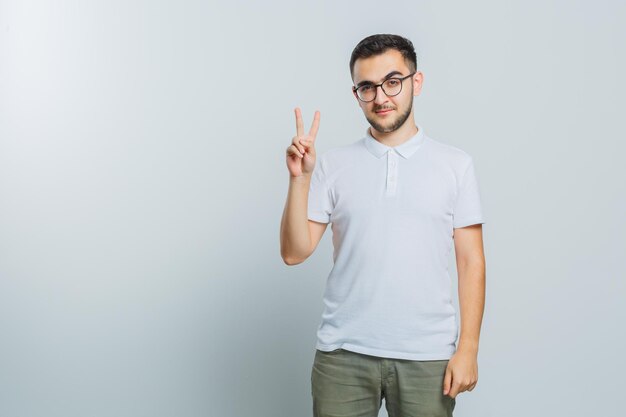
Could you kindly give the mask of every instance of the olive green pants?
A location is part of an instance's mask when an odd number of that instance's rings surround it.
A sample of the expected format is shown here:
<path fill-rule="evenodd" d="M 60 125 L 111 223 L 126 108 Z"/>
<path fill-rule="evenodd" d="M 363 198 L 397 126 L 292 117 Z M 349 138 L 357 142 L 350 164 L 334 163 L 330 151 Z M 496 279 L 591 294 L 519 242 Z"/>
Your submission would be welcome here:
<path fill-rule="evenodd" d="M 411 360 L 383 358 L 354 352 L 339 348 L 330 352 L 316 351 L 311 374 L 311 390 L 313 401 L 313 417 L 378 417 L 383 397 L 385 401 L 385 406 L 389 417 L 451 417 L 457 400 L 443 394 L 443 383 L 448 360 L 415 361 Z"/>

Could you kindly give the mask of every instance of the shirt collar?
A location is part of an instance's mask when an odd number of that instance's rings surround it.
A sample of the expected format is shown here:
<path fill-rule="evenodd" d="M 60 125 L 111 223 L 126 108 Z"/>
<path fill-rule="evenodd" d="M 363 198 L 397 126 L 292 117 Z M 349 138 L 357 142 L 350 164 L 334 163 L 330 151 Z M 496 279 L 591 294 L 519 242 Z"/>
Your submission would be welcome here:
<path fill-rule="evenodd" d="M 381 143 L 370 134 L 369 126 L 366 130 L 366 135 L 364 139 L 365 147 L 375 156 L 379 158 L 388 152 L 389 150 L 394 149 L 402 156 L 407 159 L 418 149 L 425 139 L 425 135 L 423 129 L 420 125 L 416 125 L 418 129 L 418 132 L 400 145 L 394 147 L 390 147 Z"/>

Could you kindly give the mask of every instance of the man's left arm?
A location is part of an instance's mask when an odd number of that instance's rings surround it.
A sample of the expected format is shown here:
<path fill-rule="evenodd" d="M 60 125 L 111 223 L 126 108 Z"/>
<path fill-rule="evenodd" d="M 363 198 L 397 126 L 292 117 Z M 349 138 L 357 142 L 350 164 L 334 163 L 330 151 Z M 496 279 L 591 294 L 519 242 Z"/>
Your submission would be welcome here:
<path fill-rule="evenodd" d="M 454 240 L 458 278 L 458 286 L 461 323 L 461 328 L 458 346 L 455 353 L 448 363 L 444 380 L 443 394 L 454 398 L 459 393 L 467 390 L 471 391 L 475 386 L 478 378 L 477 359 L 480 330 L 484 308 L 485 298 L 485 264 L 482 234 L 482 223 L 454 229 Z"/>

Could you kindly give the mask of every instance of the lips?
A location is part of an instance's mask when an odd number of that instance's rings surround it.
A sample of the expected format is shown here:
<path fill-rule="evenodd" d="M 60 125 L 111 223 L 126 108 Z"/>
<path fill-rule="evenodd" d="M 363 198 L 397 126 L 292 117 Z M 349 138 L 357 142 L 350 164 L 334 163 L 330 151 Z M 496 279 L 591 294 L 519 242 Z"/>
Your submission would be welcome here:
<path fill-rule="evenodd" d="M 393 110 L 394 109 L 383 109 L 375 112 L 378 114 L 384 114 L 389 112 Z"/>

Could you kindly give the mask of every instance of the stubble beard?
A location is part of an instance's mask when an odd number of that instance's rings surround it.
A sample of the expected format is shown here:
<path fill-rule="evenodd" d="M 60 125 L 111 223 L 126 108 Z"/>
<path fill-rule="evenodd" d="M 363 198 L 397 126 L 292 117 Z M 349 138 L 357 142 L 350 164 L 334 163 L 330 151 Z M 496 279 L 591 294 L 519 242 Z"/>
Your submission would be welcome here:
<path fill-rule="evenodd" d="M 376 120 L 366 116 L 366 118 L 370 124 L 375 130 L 379 132 L 386 133 L 393 132 L 399 128 L 405 123 L 409 116 L 411 112 L 412 108 L 413 100 L 410 100 L 409 106 L 405 112 L 399 115 L 395 121 L 391 125 L 385 126 L 377 122 Z"/>

